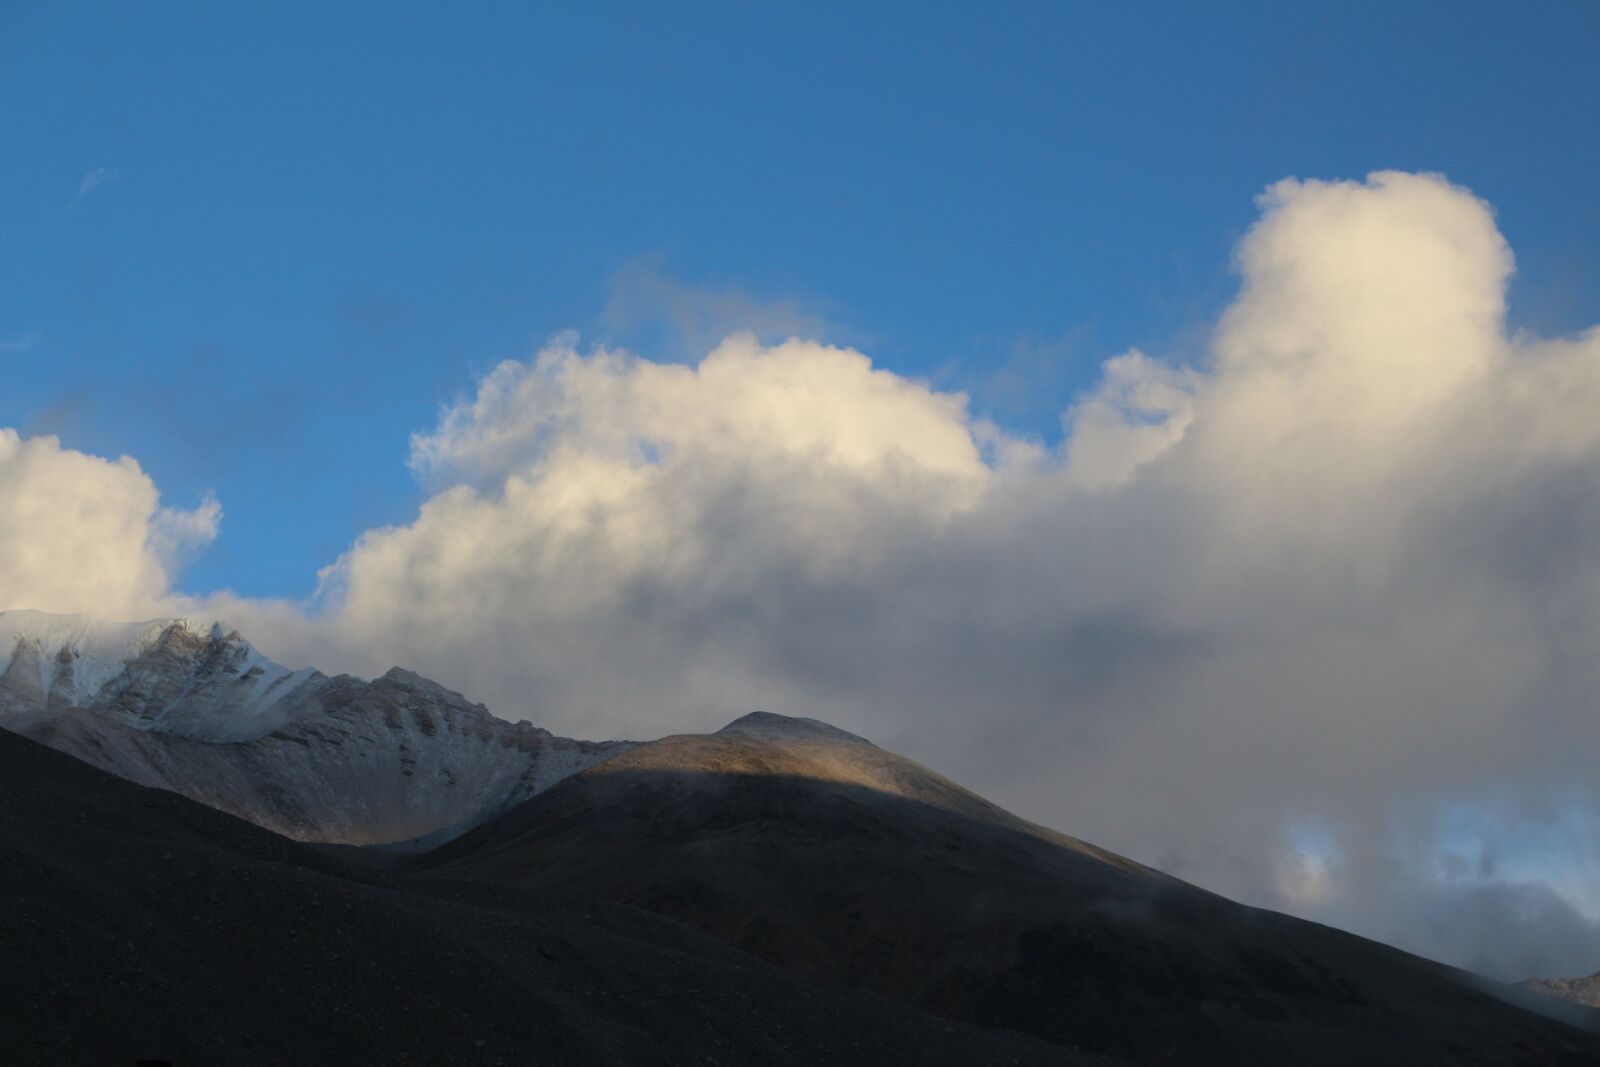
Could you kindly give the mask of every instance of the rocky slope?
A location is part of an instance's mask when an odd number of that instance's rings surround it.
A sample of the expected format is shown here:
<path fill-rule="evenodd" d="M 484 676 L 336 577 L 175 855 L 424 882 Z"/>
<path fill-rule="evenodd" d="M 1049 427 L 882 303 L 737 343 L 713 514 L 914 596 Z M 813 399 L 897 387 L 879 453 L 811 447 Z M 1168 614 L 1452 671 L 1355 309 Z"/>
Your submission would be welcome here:
<path fill-rule="evenodd" d="M 131 1065 L 147 1058 L 186 1067 L 303 1064 L 844 1064 L 1053 1065 L 1098 1063 L 1031 1038 L 949 1023 L 890 1002 L 798 979 L 667 920 L 632 909 L 592 904 L 565 906 L 505 892 L 439 897 L 418 883 L 359 868 L 168 792 L 144 789 L 0 730 L 0 1059 L 17 1066 Z"/>
<path fill-rule="evenodd" d="M 9 1062 L 108 1062 L 156 1052 L 189 1062 L 327 1062 L 379 1055 L 385 1061 L 717 1062 L 1103 1062 L 1166 1064 L 1205 1062 L 1574 1064 L 1600 1062 L 1595 1011 L 1464 974 L 1335 930 L 1235 904 L 1083 842 L 1019 819 L 928 769 L 821 722 L 755 712 L 712 735 L 673 736 L 645 744 L 576 742 L 496 718 L 459 695 L 398 668 L 372 682 L 277 666 L 224 625 L 175 619 L 125 625 L 18 611 L 0 614 L 0 725 L 94 764 L 93 768 L 0 730 L 0 959 L 0 1016 Z M 412 841 L 417 854 L 334 846 Z M 332 843 L 315 852 L 210 808 L 305 841 Z"/>
<path fill-rule="evenodd" d="M 755 956 L 812 979 L 849 986 L 961 1022 L 1023 1031 L 1067 1049 L 1080 1048 L 1135 1063 L 1461 1064 L 1572 1064 L 1600 1062 L 1594 1012 L 1568 1005 L 1566 1023 L 1520 1008 L 1542 999 L 1323 926 L 1236 904 L 1091 846 L 1017 818 L 912 761 L 821 723 L 758 713 L 711 735 L 670 737 L 636 747 L 579 774 L 413 863 L 416 879 L 444 887 L 496 885 L 576 900 L 605 900 L 674 918 Z"/>
<path fill-rule="evenodd" d="M 1524 986 L 1537 992 L 1590 1007 L 1600 1008 L 1600 972 L 1586 977 L 1576 978 L 1533 979 L 1523 982 Z"/>
<path fill-rule="evenodd" d="M 569 740 L 524 722 L 506 723 L 460 695 L 398 668 L 373 681 L 280 667 L 223 624 L 178 619 L 114 625 L 76 616 L 0 611 L 0 724 L 139 784 L 169 789 L 298 840 L 366 845 L 405 842 L 421 847 L 466 830 L 627 746 Z"/>

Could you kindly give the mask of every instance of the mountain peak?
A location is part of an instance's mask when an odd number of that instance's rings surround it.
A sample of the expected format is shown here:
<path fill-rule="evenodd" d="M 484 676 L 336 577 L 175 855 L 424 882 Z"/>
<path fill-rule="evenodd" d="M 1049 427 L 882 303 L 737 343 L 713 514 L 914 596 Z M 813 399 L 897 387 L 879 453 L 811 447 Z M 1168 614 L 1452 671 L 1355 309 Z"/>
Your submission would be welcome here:
<path fill-rule="evenodd" d="M 113 621 L 81 613 L 54 613 L 31 609 L 0 610 L 0 671 L 18 641 L 33 641 L 52 653 L 62 648 L 81 653 L 94 652 L 129 655 L 144 650 L 172 631 L 207 639 L 243 642 L 236 628 L 221 619 L 181 616 L 125 621 Z"/>
<path fill-rule="evenodd" d="M 808 739 L 827 739 L 871 746 L 871 741 L 814 718 L 796 717 L 763 711 L 756 711 L 740 717 L 718 731 L 716 735 L 731 735 L 769 740 Z"/>

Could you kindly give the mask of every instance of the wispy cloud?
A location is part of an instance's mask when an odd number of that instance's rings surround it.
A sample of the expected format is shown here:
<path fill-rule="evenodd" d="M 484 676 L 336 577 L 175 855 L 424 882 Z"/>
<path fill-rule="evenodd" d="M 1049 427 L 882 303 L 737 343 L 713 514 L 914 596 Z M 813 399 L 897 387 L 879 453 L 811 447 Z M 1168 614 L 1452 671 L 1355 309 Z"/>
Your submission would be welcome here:
<path fill-rule="evenodd" d="M 111 168 L 103 166 L 93 169 L 84 175 L 80 182 L 77 198 L 82 199 L 101 186 L 117 177 L 117 172 Z"/>
<path fill-rule="evenodd" d="M 41 332 L 34 330 L 20 336 L 6 339 L 0 339 L 0 352 L 22 352 L 31 349 L 41 337 Z"/>
<path fill-rule="evenodd" d="M 841 331 L 821 313 L 814 301 L 792 297 L 760 299 L 737 287 L 688 283 L 664 272 L 664 258 L 655 253 L 630 261 L 613 276 L 601 323 L 611 342 L 631 346 L 637 345 L 671 356 L 699 356 L 733 333 L 750 332 L 765 341 L 780 341 L 790 337 L 837 339 Z"/>

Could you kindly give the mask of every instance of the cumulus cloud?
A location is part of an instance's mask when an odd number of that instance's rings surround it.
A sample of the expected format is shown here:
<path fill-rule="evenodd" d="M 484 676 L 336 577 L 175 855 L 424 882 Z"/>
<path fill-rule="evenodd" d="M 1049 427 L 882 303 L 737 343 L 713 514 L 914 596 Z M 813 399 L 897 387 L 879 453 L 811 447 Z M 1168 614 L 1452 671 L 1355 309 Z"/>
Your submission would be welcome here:
<path fill-rule="evenodd" d="M 413 439 L 413 467 L 442 488 L 409 526 L 369 532 L 324 575 L 336 628 L 375 657 L 453 665 L 457 677 L 472 676 L 508 710 L 592 731 L 644 732 L 703 725 L 773 684 L 788 684 L 755 659 L 777 652 L 766 627 L 783 624 L 776 615 L 744 635 L 763 647 L 741 650 L 725 642 L 724 630 L 743 631 L 733 614 L 789 612 L 803 599 L 872 575 L 880 550 L 890 556 L 913 530 L 927 537 L 980 502 L 1000 442 L 975 435 L 962 400 L 873 368 L 859 353 L 796 340 L 767 349 L 747 335 L 730 338 L 694 367 L 658 364 L 603 350 L 585 355 L 561 340 L 529 363 L 504 363 L 485 378 L 476 397 L 446 410 L 436 431 Z"/>
<path fill-rule="evenodd" d="M 1585 738 L 1592 735 L 1600 506 L 1600 421 L 1592 417 L 1600 354 L 1596 334 L 1555 342 L 1506 336 L 1502 317 L 1512 258 L 1486 204 L 1435 176 L 1384 173 L 1362 182 L 1279 182 L 1261 198 L 1262 217 L 1237 252 L 1243 287 L 1206 350 L 1167 362 L 1136 351 L 1108 362 L 1102 380 L 1067 412 L 1065 445 L 1051 454 L 972 418 L 964 399 L 875 369 L 859 353 L 796 340 L 766 348 L 748 336 L 730 338 L 694 366 L 663 365 L 562 339 L 530 361 L 503 364 L 413 443 L 412 465 L 437 492 L 412 525 L 369 533 L 326 573 L 331 623 L 367 670 L 399 658 L 519 714 L 571 732 L 645 735 L 714 726 L 754 706 L 833 718 L 936 764 L 1028 813 L 1244 898 L 1298 910 L 1447 956 L 1436 925 L 1416 923 L 1420 884 L 1477 920 L 1458 960 L 1503 972 L 1600 958 L 1590 900 L 1552 890 L 1538 897 L 1544 941 L 1520 918 L 1535 890 L 1491 876 L 1445 886 L 1421 858 L 1436 808 L 1489 795 L 1520 804 L 1558 788 L 1590 805 Z M 1289 878 L 1293 827 L 1312 818 L 1325 828 L 1327 852 Z"/>
<path fill-rule="evenodd" d="M 577 453 L 638 469 L 701 463 L 731 454 L 751 463 L 788 462 L 875 479 L 891 467 L 969 481 L 987 474 L 967 423 L 964 397 L 941 394 L 872 366 L 860 353 L 798 340 L 764 349 L 750 333 L 728 338 L 694 367 L 657 364 L 618 352 L 577 353 L 574 336 L 563 337 L 529 364 L 505 361 L 483 379 L 474 398 L 447 408 L 436 431 L 412 437 L 412 468 L 437 480 L 498 483 Z"/>
<path fill-rule="evenodd" d="M 1381 173 L 1360 182 L 1281 181 L 1261 198 L 1262 217 L 1237 250 L 1242 287 L 1205 351 L 1118 357 L 1064 415 L 1065 443 L 1050 451 L 975 418 L 964 397 L 878 369 L 853 349 L 733 335 L 693 365 L 664 364 L 561 337 L 531 359 L 501 364 L 411 443 L 411 465 L 431 495 L 412 523 L 368 532 L 326 570 L 312 619 L 285 604 L 213 601 L 280 658 L 372 673 L 401 662 L 516 717 L 582 736 L 645 736 L 716 727 L 753 707 L 826 718 L 938 767 L 1022 813 L 1248 901 L 1280 907 L 1504 976 L 1600 969 L 1600 902 L 1570 870 L 1596 867 L 1592 762 L 1600 656 L 1600 330 L 1556 341 L 1507 334 L 1503 314 L 1513 258 L 1485 203 L 1437 176 Z M 1516 866 L 1450 861 L 1463 834 L 1486 856 L 1536 831 L 1549 840 L 1543 859 Z M 148 517 L 123 538 L 155 559 Z"/>
<path fill-rule="evenodd" d="M 133 459 L 125 457 L 112 461 L 63 448 L 55 437 L 22 438 L 15 430 L 0 428 L 0 605 L 129 617 L 160 611 L 167 601 L 170 575 L 183 559 L 216 536 L 221 508 L 210 498 L 193 512 L 160 507 L 156 486 Z"/>
<path fill-rule="evenodd" d="M 1106 361 L 1099 386 L 1072 406 L 1063 420 L 1067 434 L 1066 477 L 1071 482 L 1087 488 L 1104 488 L 1124 483 L 1142 465 L 1158 456 L 1183 437 L 1193 417 L 1194 393 L 1201 379 L 1193 370 L 1161 364 L 1136 350 Z"/>

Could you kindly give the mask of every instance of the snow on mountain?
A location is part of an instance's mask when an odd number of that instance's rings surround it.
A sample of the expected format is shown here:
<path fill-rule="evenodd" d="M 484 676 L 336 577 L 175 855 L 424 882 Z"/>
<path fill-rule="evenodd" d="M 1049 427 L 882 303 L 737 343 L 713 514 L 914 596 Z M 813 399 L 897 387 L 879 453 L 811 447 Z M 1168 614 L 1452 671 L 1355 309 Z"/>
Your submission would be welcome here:
<path fill-rule="evenodd" d="M 33 611 L 0 611 L 0 724 L 140 784 L 169 789 L 300 840 L 363 844 L 445 840 L 629 746 L 626 742 L 591 743 L 560 738 L 530 724 L 505 722 L 458 694 L 399 668 L 373 681 L 282 667 L 265 657 L 224 622 L 165 618 L 123 624 Z"/>
<path fill-rule="evenodd" d="M 77 615 L 55 615 L 34 611 L 0 611 L 0 714 L 46 716 L 54 709 L 85 707 L 134 727 L 210 741 L 243 741 L 262 736 L 285 724 L 284 699 L 318 674 L 313 670 L 291 671 L 267 659 L 224 622 L 181 618 L 115 624 Z"/>
<path fill-rule="evenodd" d="M 72 693 L 92 694 L 123 669 L 125 660 L 146 650 L 173 620 L 153 620 L 129 623 L 107 623 L 81 615 L 56 615 L 30 610 L 0 612 L 0 677 L 11 678 L 15 687 L 25 683 L 43 693 L 55 689 L 63 682 L 69 683 Z M 61 664 L 56 657 L 61 650 L 69 653 L 71 658 Z M 12 674 L 13 663 L 17 661 L 17 675 Z"/>

